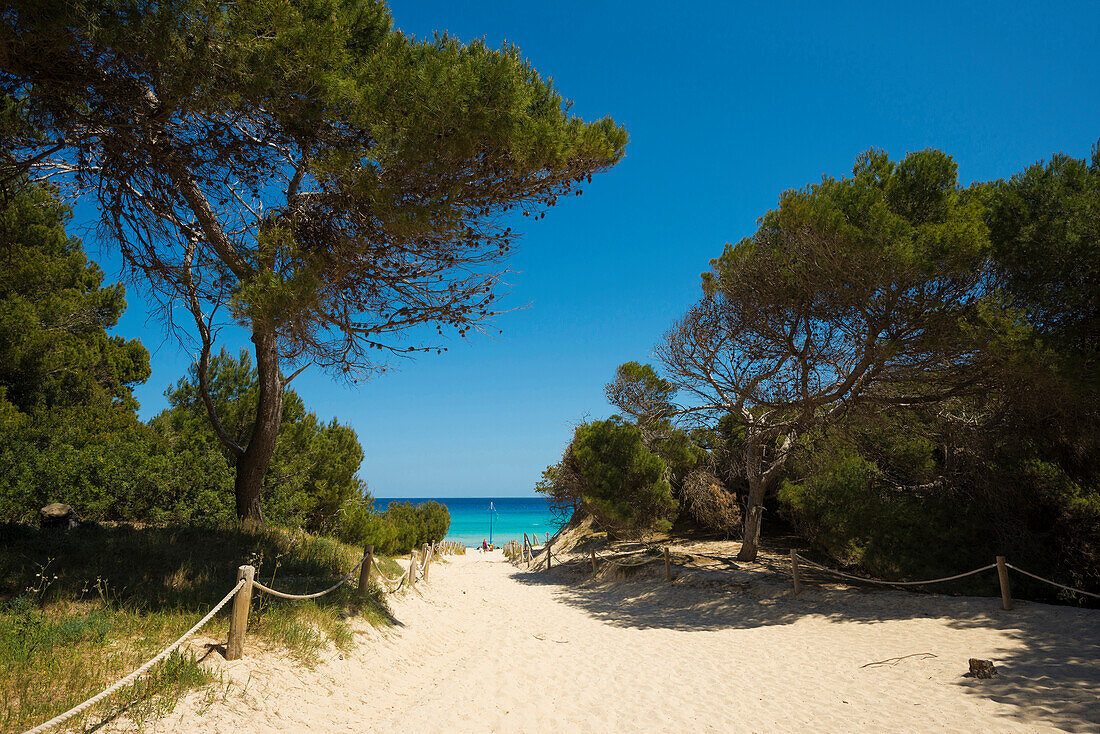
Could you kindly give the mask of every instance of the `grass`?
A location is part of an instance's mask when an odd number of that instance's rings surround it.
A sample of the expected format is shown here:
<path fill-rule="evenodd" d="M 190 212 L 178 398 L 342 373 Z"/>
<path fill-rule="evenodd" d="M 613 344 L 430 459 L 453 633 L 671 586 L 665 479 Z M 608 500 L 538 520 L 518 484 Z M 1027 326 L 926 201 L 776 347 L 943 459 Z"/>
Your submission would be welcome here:
<path fill-rule="evenodd" d="M 234 586 L 237 566 L 251 564 L 264 584 L 295 594 L 325 588 L 354 568 L 363 551 L 329 538 L 278 529 L 252 531 L 239 527 L 137 527 L 123 525 L 48 532 L 21 525 L 1 525 L 0 530 L 0 732 L 20 732 L 71 708 L 133 670 L 188 629 Z M 285 601 L 254 593 L 249 622 L 249 645 L 259 642 L 285 650 L 307 665 L 327 646 L 348 649 L 354 640 L 348 618 L 357 615 L 378 626 L 392 621 L 383 594 L 375 588 L 362 600 L 352 582 L 317 600 Z M 193 652 L 177 653 L 130 687 L 76 720 L 76 726 L 86 730 L 124 713 L 137 724 L 170 711 L 184 690 L 217 682 Z M 224 640 L 228 635 L 228 606 L 198 634 Z M 388 575 L 400 568 L 390 559 L 378 559 Z"/>

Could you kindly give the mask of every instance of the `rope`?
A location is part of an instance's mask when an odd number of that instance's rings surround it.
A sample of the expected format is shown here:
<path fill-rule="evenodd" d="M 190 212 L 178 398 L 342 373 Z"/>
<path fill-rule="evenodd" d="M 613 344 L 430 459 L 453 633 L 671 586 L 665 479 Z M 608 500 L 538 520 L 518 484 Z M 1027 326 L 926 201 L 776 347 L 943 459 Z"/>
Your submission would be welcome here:
<path fill-rule="evenodd" d="M 383 591 L 390 594 L 396 593 L 404 584 L 406 577 L 403 575 L 396 579 L 396 586 L 392 588 L 389 587 L 387 582 L 383 577 L 382 581 Z"/>
<path fill-rule="evenodd" d="M 351 579 L 363 563 L 363 558 L 361 558 L 354 568 L 344 577 L 334 585 L 325 590 L 310 594 L 290 594 L 272 589 L 257 581 L 253 581 L 253 586 L 259 590 L 279 598 L 294 600 L 299 600 L 316 598 L 327 594 L 338 588 Z"/>
<path fill-rule="evenodd" d="M 630 568 L 649 564 L 658 561 L 662 561 L 664 558 L 650 558 L 636 563 L 626 564 L 606 558 L 596 557 L 600 560 L 610 565 L 611 565 L 623 568 Z"/>
<path fill-rule="evenodd" d="M 813 567 L 843 577 L 866 583 L 886 585 L 907 586 L 922 585 L 950 581 L 969 576 L 995 568 L 997 564 L 992 564 L 970 571 L 952 576 L 942 578 L 918 581 L 885 581 L 852 575 L 814 563 L 796 553 L 796 557 L 801 561 Z"/>
<path fill-rule="evenodd" d="M 1032 578 L 1061 588 L 1073 592 L 1100 599 L 1100 594 L 1098 594 L 1067 586 L 1036 575 L 1015 566 L 1006 562 L 1005 566 Z"/>
<path fill-rule="evenodd" d="M 24 733 L 27 734 L 39 734 L 79 714 L 127 685 L 146 672 L 181 646 L 185 641 L 205 624 L 232 599 L 245 583 L 245 579 L 241 579 L 225 597 L 216 605 L 195 625 L 174 642 L 153 658 L 110 687 L 66 712 Z"/>
<path fill-rule="evenodd" d="M 389 583 L 399 582 L 403 580 L 406 574 L 402 574 L 397 577 L 391 579 L 385 575 L 381 569 L 378 564 L 377 559 L 372 559 L 374 567 L 378 573 L 379 577 Z"/>

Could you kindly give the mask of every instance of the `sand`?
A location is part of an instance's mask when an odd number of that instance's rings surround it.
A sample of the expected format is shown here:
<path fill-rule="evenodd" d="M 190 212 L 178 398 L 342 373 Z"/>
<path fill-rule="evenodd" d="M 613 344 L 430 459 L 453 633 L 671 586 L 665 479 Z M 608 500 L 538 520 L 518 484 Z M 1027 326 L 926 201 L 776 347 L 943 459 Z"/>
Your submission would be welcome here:
<path fill-rule="evenodd" d="M 590 732 L 985 732 L 1100 731 L 1100 612 L 1025 602 L 1013 611 L 1001 611 L 999 599 L 936 596 L 845 588 L 810 588 L 796 599 L 780 578 L 735 586 L 686 573 L 669 585 L 660 566 L 624 583 L 519 571 L 497 554 L 470 553 L 432 567 L 430 582 L 391 604 L 399 625 L 383 632 L 361 629 L 353 653 L 330 653 L 311 670 L 280 655 L 253 649 L 239 662 L 215 661 L 231 683 L 228 693 L 193 692 L 149 730 L 201 732 Z M 993 660 L 1001 675 L 989 681 L 965 678 L 971 656 Z"/>

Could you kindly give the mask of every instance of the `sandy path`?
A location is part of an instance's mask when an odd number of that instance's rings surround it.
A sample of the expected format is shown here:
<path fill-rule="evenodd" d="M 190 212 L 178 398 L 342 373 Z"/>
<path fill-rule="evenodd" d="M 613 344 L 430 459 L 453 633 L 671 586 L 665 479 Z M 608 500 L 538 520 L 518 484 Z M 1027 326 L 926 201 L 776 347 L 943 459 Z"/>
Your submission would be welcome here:
<path fill-rule="evenodd" d="M 595 584 L 519 572 L 496 554 L 471 553 L 434 567 L 423 595 L 394 601 L 394 612 L 402 625 L 383 634 L 365 630 L 354 653 L 328 658 L 311 671 L 274 655 L 254 655 L 223 667 L 237 684 L 223 700 L 195 693 L 156 726 L 157 731 L 238 732 L 531 732 L 590 731 L 879 732 L 1100 731 L 1100 613 L 1029 603 L 1010 613 L 999 610 L 999 600 L 923 596 L 901 593 L 810 589 L 795 601 L 786 585 L 754 584 L 748 591 L 645 578 L 627 583 Z M 993 681 L 962 678 L 971 656 L 994 660 L 1002 674 Z M 909 654 L 895 664 L 863 665 Z"/>

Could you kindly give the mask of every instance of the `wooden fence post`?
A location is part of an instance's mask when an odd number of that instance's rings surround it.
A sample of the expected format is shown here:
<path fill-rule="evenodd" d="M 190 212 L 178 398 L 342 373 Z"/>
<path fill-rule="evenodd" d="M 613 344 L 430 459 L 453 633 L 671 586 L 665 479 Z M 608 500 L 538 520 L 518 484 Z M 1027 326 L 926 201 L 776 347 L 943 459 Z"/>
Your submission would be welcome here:
<path fill-rule="evenodd" d="M 791 548 L 790 553 L 790 557 L 794 590 L 794 595 L 798 595 L 801 590 L 801 584 L 800 571 L 797 560 L 797 554 L 795 550 Z"/>
<path fill-rule="evenodd" d="M 365 597 L 368 591 L 370 584 L 370 577 L 373 564 L 373 559 L 374 545 L 365 545 L 363 563 L 360 569 L 359 580 L 359 593 L 360 597 Z"/>
<path fill-rule="evenodd" d="M 547 560 L 546 558 L 546 572 L 549 573 L 551 568 L 551 546 L 548 538 L 547 542 L 546 549 Z"/>
<path fill-rule="evenodd" d="M 996 560 L 1002 600 L 1002 605 L 1004 610 L 1012 610 L 1013 608 L 1007 565 L 1005 556 L 997 556 Z"/>
<path fill-rule="evenodd" d="M 423 571 L 424 575 L 424 581 L 427 582 L 431 563 L 431 557 L 432 551 L 426 547 L 425 554 L 425 559 Z M 433 546 L 434 549 L 434 543 Z"/>
<path fill-rule="evenodd" d="M 597 569 L 595 556 L 594 549 L 590 549 L 590 557 L 593 576 L 594 578 L 597 573 Z"/>
<path fill-rule="evenodd" d="M 410 566 L 409 568 L 410 590 L 415 588 L 417 565 L 416 551 L 414 549 L 410 554 Z"/>
<path fill-rule="evenodd" d="M 671 582 L 672 580 L 670 560 L 670 552 L 667 546 L 664 549 L 664 558 L 666 573 L 666 581 Z"/>
<path fill-rule="evenodd" d="M 251 598 L 255 568 L 249 564 L 238 567 L 237 581 L 245 580 L 245 583 L 235 595 L 230 620 L 229 634 L 226 649 L 226 660 L 237 660 L 243 656 L 243 649 Z"/>

